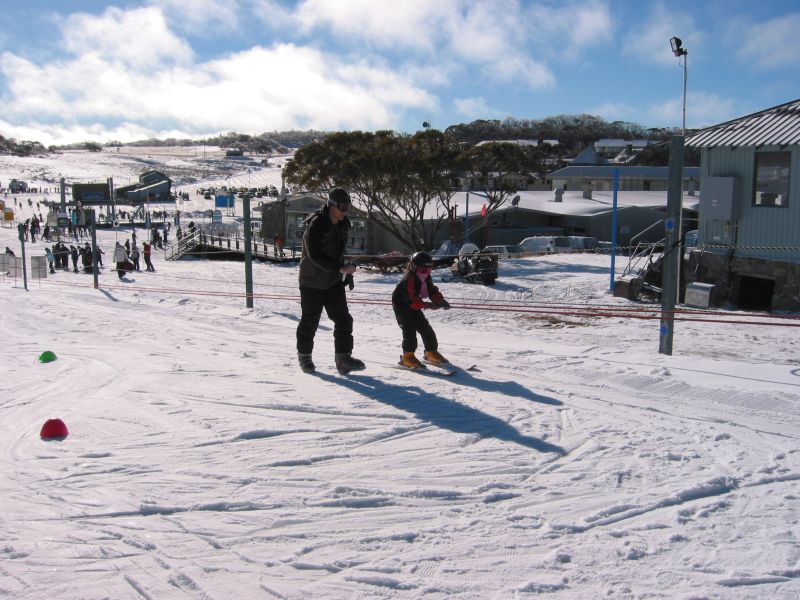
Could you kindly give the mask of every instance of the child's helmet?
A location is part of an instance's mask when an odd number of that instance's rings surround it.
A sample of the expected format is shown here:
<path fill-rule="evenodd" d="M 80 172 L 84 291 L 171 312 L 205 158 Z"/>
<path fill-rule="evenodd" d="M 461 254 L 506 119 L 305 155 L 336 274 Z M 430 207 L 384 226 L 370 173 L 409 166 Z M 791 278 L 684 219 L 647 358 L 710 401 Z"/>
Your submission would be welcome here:
<path fill-rule="evenodd" d="M 433 267 L 433 260 L 430 254 L 426 252 L 422 251 L 417 251 L 412 257 L 412 262 L 415 266 L 420 267 Z"/>

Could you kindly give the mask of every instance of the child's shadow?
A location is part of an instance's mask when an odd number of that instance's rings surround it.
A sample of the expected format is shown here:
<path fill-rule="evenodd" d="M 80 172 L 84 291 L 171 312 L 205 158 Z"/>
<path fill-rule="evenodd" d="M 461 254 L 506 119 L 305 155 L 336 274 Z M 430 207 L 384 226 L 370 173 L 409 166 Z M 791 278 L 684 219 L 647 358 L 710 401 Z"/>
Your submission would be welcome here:
<path fill-rule="evenodd" d="M 319 378 L 348 388 L 369 398 L 415 415 L 420 419 L 429 422 L 438 427 L 462 434 L 475 434 L 482 438 L 493 438 L 516 443 L 543 452 L 551 452 L 566 455 L 565 449 L 535 437 L 523 435 L 507 423 L 498 418 L 471 407 L 430 392 L 416 386 L 400 386 L 387 383 L 382 380 L 371 376 L 350 374 L 346 377 L 336 377 L 325 373 L 317 372 Z M 560 404 L 560 402 L 550 399 L 550 404 Z"/>

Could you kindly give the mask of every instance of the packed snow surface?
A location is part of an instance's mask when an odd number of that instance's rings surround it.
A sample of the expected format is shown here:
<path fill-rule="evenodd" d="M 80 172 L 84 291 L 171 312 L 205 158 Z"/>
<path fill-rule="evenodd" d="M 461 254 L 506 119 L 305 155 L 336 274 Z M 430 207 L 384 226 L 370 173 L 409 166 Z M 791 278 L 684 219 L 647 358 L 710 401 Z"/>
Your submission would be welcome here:
<path fill-rule="evenodd" d="M 254 263 L 254 308 L 246 308 L 243 263 L 189 258 L 173 262 L 154 254 L 156 273 L 134 272 L 121 281 L 109 267 L 114 242 L 127 240 L 130 229 L 98 231 L 107 262 L 95 290 L 91 275 L 61 271 L 42 280 L 0 279 L 3 373 L 0 397 L 3 431 L 0 447 L 0 598 L 68 598 L 263 598 L 590 599 L 594 598 L 793 599 L 800 597 L 800 335 L 792 316 L 716 312 L 716 321 L 677 321 L 673 356 L 659 354 L 659 321 L 637 304 L 609 295 L 609 255 L 577 254 L 503 260 L 493 288 L 450 281 L 442 269 L 433 276 L 454 309 L 429 313 L 442 353 L 463 369 L 452 378 L 397 370 L 401 337 L 388 300 L 400 275 L 359 270 L 348 296 L 355 323 L 355 355 L 367 362 L 367 370 L 342 377 L 333 366 L 332 323 L 323 316 L 314 353 L 316 375 L 299 372 L 293 340 L 299 316 L 296 263 Z M 54 180 L 75 170 L 75 180 L 136 177 L 135 160 L 103 151 L 30 159 L 0 158 L 0 179 Z M 280 186 L 280 170 L 274 167 L 207 176 L 210 181 L 257 179 Z M 62 418 L 70 434 L 61 440 L 40 440 L 40 427 L 50 418 Z M 144 152 L 137 162 L 166 171 L 180 157 Z M 183 220 L 199 214 L 211 204 L 192 192 Z M 21 252 L 15 228 L 2 228 L 0 244 Z M 43 195 L 17 194 L 24 219 Z M 43 256 L 44 243 L 26 244 L 26 255 Z M 188 155 L 181 170 L 210 158 Z M 55 352 L 55 362 L 38 362 L 43 351 Z M 192 185 L 202 185 L 202 164 Z"/>

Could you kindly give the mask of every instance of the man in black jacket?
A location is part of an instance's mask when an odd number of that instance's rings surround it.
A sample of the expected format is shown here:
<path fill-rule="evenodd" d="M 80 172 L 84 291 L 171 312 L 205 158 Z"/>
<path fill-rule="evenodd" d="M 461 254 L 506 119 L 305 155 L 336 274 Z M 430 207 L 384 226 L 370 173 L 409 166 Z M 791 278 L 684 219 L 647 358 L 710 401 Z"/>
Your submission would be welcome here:
<path fill-rule="evenodd" d="M 343 263 L 350 222 L 347 216 L 350 206 L 350 196 L 343 188 L 336 188 L 330 191 L 325 207 L 314 213 L 306 220 L 299 274 L 302 316 L 296 332 L 298 359 L 301 369 L 308 374 L 316 369 L 312 359 L 314 340 L 323 308 L 334 323 L 335 364 L 340 374 L 365 369 L 364 363 L 352 357 L 353 341 L 353 320 L 348 309 L 344 283 L 349 282 L 352 290 L 352 276 L 356 269 L 355 265 Z"/>

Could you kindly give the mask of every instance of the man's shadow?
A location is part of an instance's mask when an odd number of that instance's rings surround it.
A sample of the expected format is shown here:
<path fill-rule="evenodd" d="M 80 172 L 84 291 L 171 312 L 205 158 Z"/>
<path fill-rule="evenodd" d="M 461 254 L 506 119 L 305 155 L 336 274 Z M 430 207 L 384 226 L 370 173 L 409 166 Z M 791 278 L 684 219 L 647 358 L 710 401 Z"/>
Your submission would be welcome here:
<path fill-rule="evenodd" d="M 422 420 L 441 428 L 457 433 L 478 435 L 481 439 L 490 438 L 512 442 L 543 452 L 552 452 L 564 456 L 567 450 L 538 438 L 523 435 L 507 423 L 498 418 L 471 407 L 430 392 L 416 386 L 400 386 L 391 384 L 371 376 L 351 374 L 345 377 L 338 377 L 317 371 L 316 375 L 322 380 L 346 387 L 369 398 L 412 414 Z M 549 404 L 561 404 L 557 401 L 550 399 Z"/>

